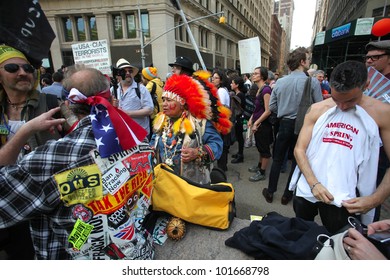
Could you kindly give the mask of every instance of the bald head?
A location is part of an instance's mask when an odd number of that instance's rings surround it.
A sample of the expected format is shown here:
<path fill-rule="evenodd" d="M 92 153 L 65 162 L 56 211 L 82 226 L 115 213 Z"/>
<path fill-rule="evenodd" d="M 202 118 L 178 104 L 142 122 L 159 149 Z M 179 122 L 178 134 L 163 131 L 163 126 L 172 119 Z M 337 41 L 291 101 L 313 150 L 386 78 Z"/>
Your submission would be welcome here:
<path fill-rule="evenodd" d="M 83 66 L 78 65 L 68 70 L 66 77 L 63 83 L 65 89 L 69 92 L 73 88 L 77 89 L 86 96 L 92 96 L 100 92 L 108 89 L 110 85 L 108 79 L 98 70 L 91 68 L 87 68 Z"/>

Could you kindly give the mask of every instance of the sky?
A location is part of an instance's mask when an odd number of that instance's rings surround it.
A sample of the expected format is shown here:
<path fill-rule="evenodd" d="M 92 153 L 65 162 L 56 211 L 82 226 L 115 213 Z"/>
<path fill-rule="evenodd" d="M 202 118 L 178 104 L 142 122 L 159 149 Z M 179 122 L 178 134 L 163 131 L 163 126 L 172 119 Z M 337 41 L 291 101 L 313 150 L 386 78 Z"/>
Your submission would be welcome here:
<path fill-rule="evenodd" d="M 294 49 L 299 46 L 308 47 L 310 46 L 312 42 L 311 39 L 313 30 L 312 30 L 314 19 L 315 12 L 316 0 L 294 0 L 295 8 L 293 17 L 293 21 L 291 43 L 291 49 Z"/>

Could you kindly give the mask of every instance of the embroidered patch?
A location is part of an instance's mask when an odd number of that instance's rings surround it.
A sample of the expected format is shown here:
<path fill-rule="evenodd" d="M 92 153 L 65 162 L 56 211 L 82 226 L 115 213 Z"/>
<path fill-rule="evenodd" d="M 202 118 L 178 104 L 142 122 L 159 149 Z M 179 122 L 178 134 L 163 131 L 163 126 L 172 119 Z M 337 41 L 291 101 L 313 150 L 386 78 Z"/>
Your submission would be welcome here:
<path fill-rule="evenodd" d="M 79 219 L 83 221 L 83 222 L 87 222 L 91 220 L 93 216 L 93 214 L 91 210 L 85 207 L 81 204 L 80 204 L 73 207 L 72 212 L 72 217 L 75 219 Z"/>
<path fill-rule="evenodd" d="M 79 219 L 76 222 L 72 231 L 68 238 L 68 241 L 72 244 L 74 248 L 80 250 L 82 246 L 87 242 L 88 237 L 93 229 L 93 226 L 86 223 L 85 223 Z"/>
<path fill-rule="evenodd" d="M 96 164 L 80 167 L 73 169 L 54 175 L 55 180 L 57 184 L 60 194 L 61 199 L 67 207 L 68 206 L 80 203 L 85 204 L 93 200 L 98 200 L 102 199 L 103 195 L 102 185 L 101 180 L 101 174 L 99 169 Z"/>

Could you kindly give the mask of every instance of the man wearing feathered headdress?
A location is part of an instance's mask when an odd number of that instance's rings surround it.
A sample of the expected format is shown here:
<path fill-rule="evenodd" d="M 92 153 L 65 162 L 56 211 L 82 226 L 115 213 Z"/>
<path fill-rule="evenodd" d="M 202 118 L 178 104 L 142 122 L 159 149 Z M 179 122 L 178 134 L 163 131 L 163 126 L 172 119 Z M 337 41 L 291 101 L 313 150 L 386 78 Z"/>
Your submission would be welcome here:
<path fill-rule="evenodd" d="M 209 82 L 205 73 L 195 73 L 195 78 L 185 75 L 180 75 L 174 74 L 167 81 L 162 95 L 163 101 L 163 110 L 156 117 L 153 124 L 153 129 L 154 133 L 150 144 L 155 148 L 157 161 L 159 163 L 165 163 L 173 168 L 175 173 L 191 179 L 202 184 L 210 183 L 210 172 L 213 166 L 213 162 L 218 159 L 221 155 L 223 144 L 220 134 L 225 134 L 229 132 L 232 125 L 229 119 L 230 114 L 230 110 L 226 108 L 220 103 L 215 86 Z"/>

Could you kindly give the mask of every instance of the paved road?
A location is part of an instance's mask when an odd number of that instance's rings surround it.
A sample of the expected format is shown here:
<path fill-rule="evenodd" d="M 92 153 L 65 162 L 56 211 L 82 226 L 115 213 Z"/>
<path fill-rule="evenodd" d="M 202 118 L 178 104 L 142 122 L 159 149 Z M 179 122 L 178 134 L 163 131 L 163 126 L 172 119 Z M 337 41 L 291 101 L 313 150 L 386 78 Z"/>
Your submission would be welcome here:
<path fill-rule="evenodd" d="M 251 182 L 247 179 L 254 174 L 248 171 L 248 168 L 258 163 L 258 153 L 255 147 L 244 148 L 244 163 L 230 164 L 231 156 L 237 152 L 237 142 L 230 149 L 227 175 L 228 177 L 228 181 L 234 184 L 236 195 L 236 199 L 237 217 L 244 219 L 250 219 L 250 215 L 264 215 L 271 211 L 275 211 L 287 217 L 295 217 L 291 202 L 287 205 L 282 205 L 280 201 L 287 181 L 288 173 L 282 173 L 279 180 L 278 189 L 274 197 L 273 203 L 267 203 L 261 193 L 264 187 L 268 187 L 268 177 L 272 162 L 270 162 L 266 173 L 267 177 L 265 181 Z M 390 197 L 382 206 L 381 219 L 390 219 Z M 316 223 L 321 220 L 316 219 Z"/>

